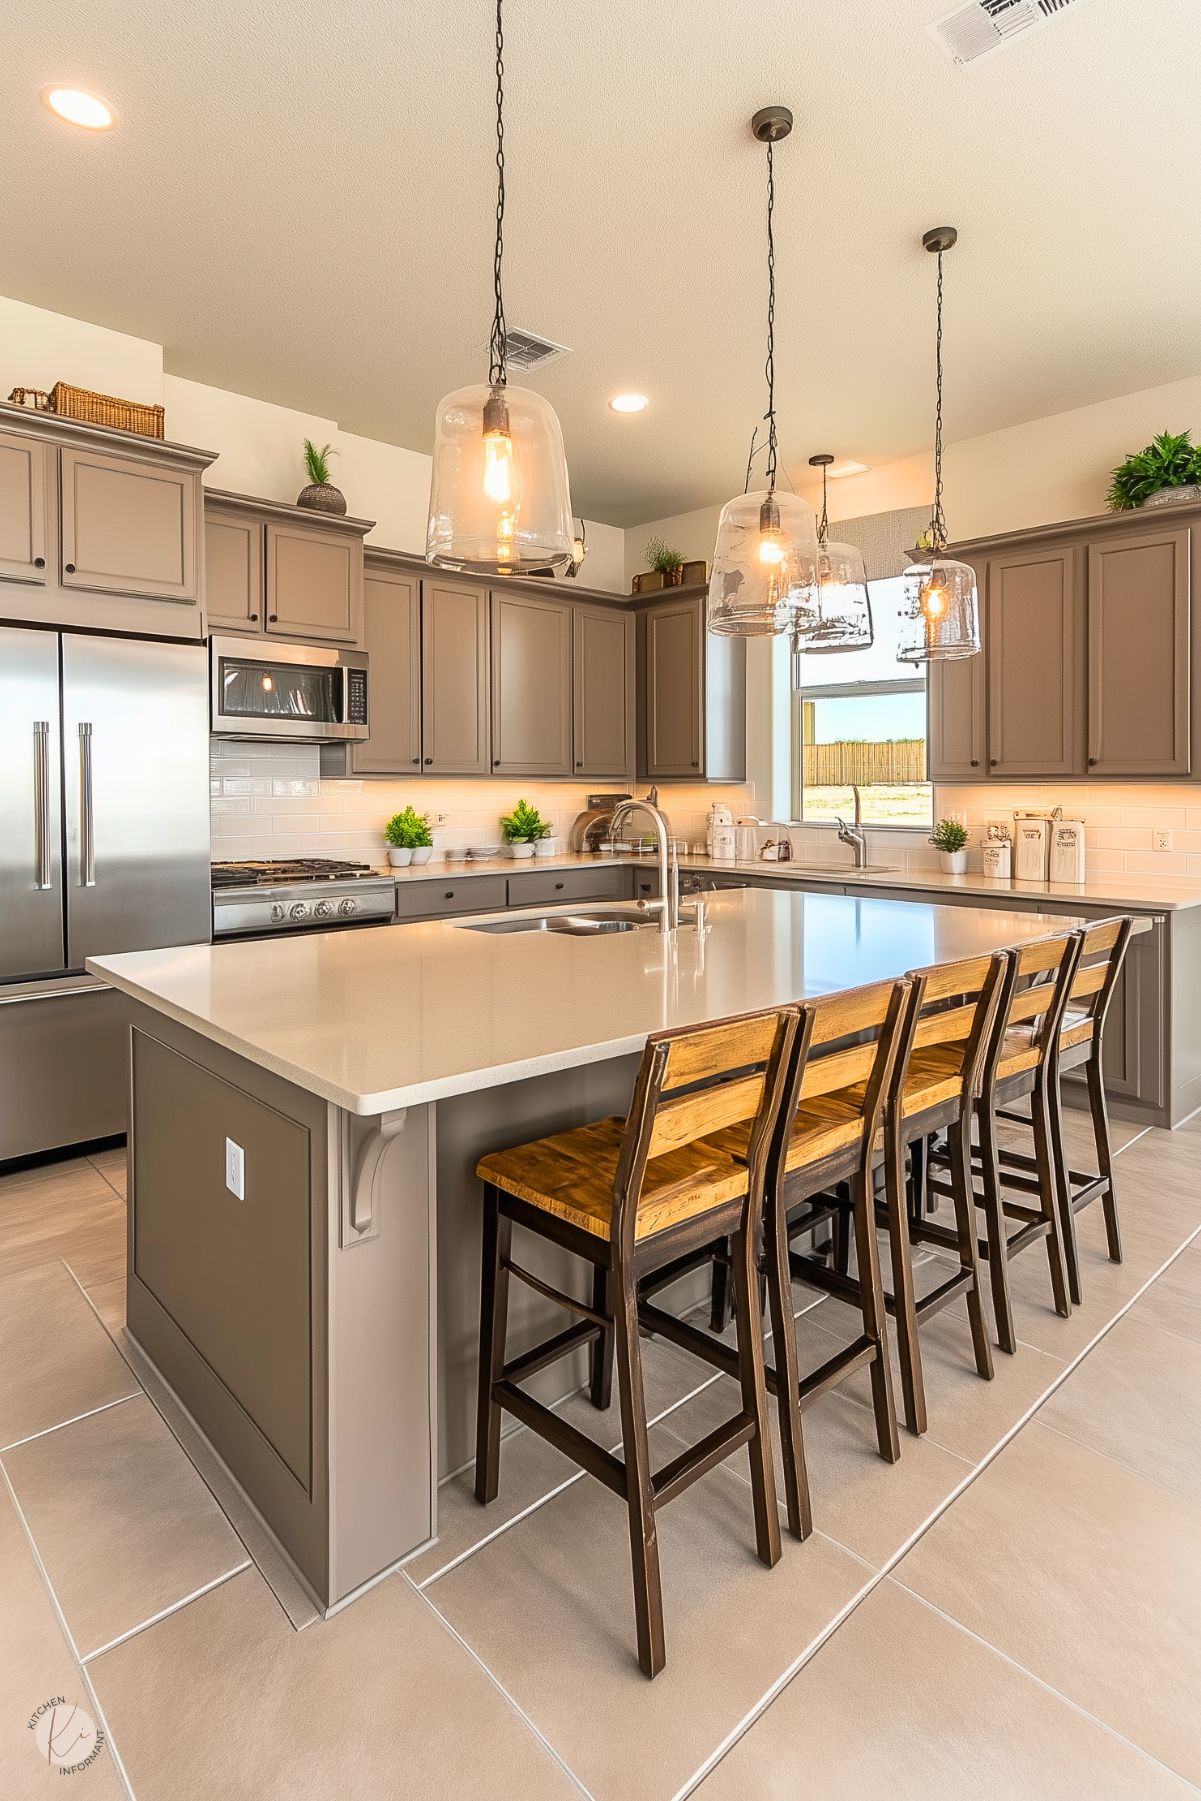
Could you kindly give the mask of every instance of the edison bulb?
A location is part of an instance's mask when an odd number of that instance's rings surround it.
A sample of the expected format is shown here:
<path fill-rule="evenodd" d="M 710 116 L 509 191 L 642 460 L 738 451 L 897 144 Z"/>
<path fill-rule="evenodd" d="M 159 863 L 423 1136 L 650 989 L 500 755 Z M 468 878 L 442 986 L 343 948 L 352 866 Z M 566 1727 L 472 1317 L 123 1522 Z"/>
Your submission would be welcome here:
<path fill-rule="evenodd" d="M 759 546 L 759 559 L 762 564 L 776 567 L 784 561 L 785 550 L 780 533 L 773 531 L 761 534 Z"/>
<path fill-rule="evenodd" d="M 922 598 L 923 609 L 929 619 L 937 619 L 944 613 L 946 606 L 946 594 L 944 589 L 936 585 L 931 585 L 925 589 Z"/>
<path fill-rule="evenodd" d="M 485 432 L 484 439 L 484 466 L 483 485 L 485 494 L 500 506 L 512 500 L 515 485 L 512 439 L 506 431 Z"/>

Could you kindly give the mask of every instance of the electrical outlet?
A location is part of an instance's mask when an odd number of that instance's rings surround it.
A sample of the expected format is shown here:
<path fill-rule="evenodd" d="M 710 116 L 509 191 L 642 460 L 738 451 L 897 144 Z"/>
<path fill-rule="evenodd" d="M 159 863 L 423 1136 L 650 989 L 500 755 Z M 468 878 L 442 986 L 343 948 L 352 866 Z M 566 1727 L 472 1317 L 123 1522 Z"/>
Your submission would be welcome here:
<path fill-rule="evenodd" d="M 1161 829 L 1154 829 L 1153 834 L 1153 849 L 1157 852 L 1170 852 L 1173 847 L 1173 835 L 1171 830 Z"/>
<path fill-rule="evenodd" d="M 225 1146 L 225 1180 L 227 1189 L 239 1200 L 245 1200 L 245 1149 L 227 1136 Z"/>

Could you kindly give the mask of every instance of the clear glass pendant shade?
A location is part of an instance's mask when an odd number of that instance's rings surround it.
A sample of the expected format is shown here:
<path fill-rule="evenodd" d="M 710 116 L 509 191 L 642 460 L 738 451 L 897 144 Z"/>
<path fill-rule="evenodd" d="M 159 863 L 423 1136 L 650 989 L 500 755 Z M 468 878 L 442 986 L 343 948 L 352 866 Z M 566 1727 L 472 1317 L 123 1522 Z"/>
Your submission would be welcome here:
<path fill-rule="evenodd" d="M 916 563 L 904 570 L 904 593 L 899 633 L 898 660 L 917 663 L 935 660 L 965 658 L 978 653 L 981 649 L 978 600 L 975 572 L 970 566 L 935 552 L 928 561 Z"/>
<path fill-rule="evenodd" d="M 575 532 L 561 428 L 553 408 L 539 393 L 516 386 L 494 387 L 485 383 L 462 388 L 446 396 L 437 408 L 426 555 L 435 566 L 483 574 L 516 574 L 535 568 L 565 569 L 572 563 Z"/>
<path fill-rule="evenodd" d="M 720 516 L 708 597 L 708 627 L 717 634 L 737 636 L 767 636 L 794 630 L 798 618 L 814 609 L 817 583 L 817 517 L 808 503 L 793 493 L 758 491 L 737 496 L 726 504 Z"/>
<path fill-rule="evenodd" d="M 830 541 L 819 542 L 817 558 L 817 583 L 810 608 L 798 615 L 794 629 L 797 648 L 805 652 L 844 651 L 870 648 L 874 639 L 871 607 L 862 553 L 852 545 Z"/>

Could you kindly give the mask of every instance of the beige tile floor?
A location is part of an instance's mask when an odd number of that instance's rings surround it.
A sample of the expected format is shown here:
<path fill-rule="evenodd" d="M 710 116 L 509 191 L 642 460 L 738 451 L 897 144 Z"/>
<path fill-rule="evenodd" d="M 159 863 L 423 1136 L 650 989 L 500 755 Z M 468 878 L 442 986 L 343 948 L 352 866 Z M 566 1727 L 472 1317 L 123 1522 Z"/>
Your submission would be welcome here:
<path fill-rule="evenodd" d="M 1080 1801 L 1201 1795 L 1201 1122 L 1177 1134 L 1117 1129 L 1126 1262 L 1110 1266 L 1096 1208 L 1080 1219 L 1086 1303 L 1064 1322 L 1050 1308 L 1045 1260 L 1037 1247 L 1011 1265 L 1020 1348 L 986 1385 L 972 1371 L 965 1318 L 950 1309 L 923 1332 L 931 1430 L 890 1467 L 877 1456 L 866 1382 L 853 1380 L 805 1416 L 817 1531 L 769 1573 L 755 1561 L 745 1456 L 712 1473 L 660 1517 L 669 1665 L 651 1685 L 634 1665 L 626 1528 L 620 1504 L 524 1430 L 505 1438 L 499 1502 L 478 1509 L 467 1473 L 443 1485 L 439 1542 L 334 1619 L 322 1623 L 216 1461 L 124 1334 L 124 1153 L 110 1151 L 0 1178 L 0 1797 L 42 1796 L 58 1776 L 38 1755 L 27 1721 L 56 1695 L 88 1711 L 106 1738 L 72 1793 L 148 1801 L 304 1801 L 312 1797 L 592 1796 L 601 1801 L 923 1797 Z M 665 1461 L 734 1408 L 734 1386 L 662 1342 L 645 1346 L 656 1457 Z M 845 1308 L 797 1290 L 801 1360 L 812 1366 L 854 1329 Z M 620 1427 L 574 1395 L 563 1412 L 609 1445 Z M 1086 1153 L 1079 1119 L 1070 1120 L 1073 1161 Z"/>

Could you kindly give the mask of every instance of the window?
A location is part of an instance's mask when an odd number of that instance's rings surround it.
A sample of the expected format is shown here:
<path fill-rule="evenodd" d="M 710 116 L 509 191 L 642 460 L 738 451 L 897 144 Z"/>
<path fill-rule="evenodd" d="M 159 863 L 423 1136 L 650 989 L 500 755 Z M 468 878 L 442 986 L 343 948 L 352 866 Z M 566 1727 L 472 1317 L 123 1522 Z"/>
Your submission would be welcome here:
<path fill-rule="evenodd" d="M 855 785 L 859 788 L 864 823 L 929 829 L 933 814 L 932 788 L 926 777 L 926 687 L 924 666 L 899 663 L 896 652 L 903 585 L 900 577 L 870 583 L 875 642 L 869 651 L 798 653 L 794 668 L 793 725 L 793 816 L 803 822 L 824 824 L 853 816 Z"/>

